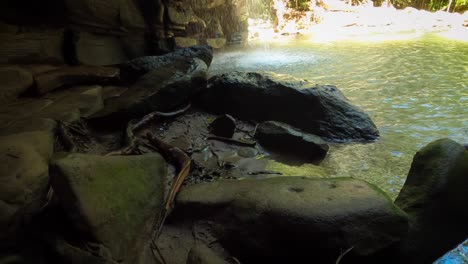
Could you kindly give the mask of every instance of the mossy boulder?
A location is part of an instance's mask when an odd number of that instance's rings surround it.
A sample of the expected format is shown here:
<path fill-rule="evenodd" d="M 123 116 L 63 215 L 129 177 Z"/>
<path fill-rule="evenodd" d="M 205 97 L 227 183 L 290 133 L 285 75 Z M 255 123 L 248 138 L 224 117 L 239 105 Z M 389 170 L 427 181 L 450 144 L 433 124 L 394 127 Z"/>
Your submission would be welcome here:
<path fill-rule="evenodd" d="M 361 180 L 346 178 L 324 179 L 314 179 L 303 177 L 277 177 L 260 180 L 226 180 L 210 183 L 203 183 L 184 188 L 178 196 L 175 218 L 187 219 L 191 215 L 213 222 L 213 228 L 223 246 L 243 263 L 300 263 L 305 259 L 311 259 L 319 263 L 333 263 L 343 250 L 353 247 L 351 255 L 357 258 L 370 257 L 396 244 L 407 231 L 407 221 L 406 214 L 396 207 L 388 197 L 376 187 Z"/>
<path fill-rule="evenodd" d="M 51 164 L 51 183 L 64 209 L 68 214 L 76 228 L 80 230 L 82 234 L 96 240 L 109 250 L 115 261 L 126 263 L 137 263 L 142 250 L 151 237 L 152 226 L 161 209 L 165 195 L 166 177 L 167 168 L 164 160 L 161 155 L 155 153 L 136 156 L 99 156 L 80 154 L 72 154 L 56 158 Z"/>
<path fill-rule="evenodd" d="M 465 194 L 468 189 L 468 150 L 462 145 L 450 139 L 440 139 L 429 144 L 423 148 L 415 155 L 406 181 L 395 203 L 401 207 L 410 217 L 411 229 L 403 243 L 402 249 L 404 260 L 413 263 L 428 263 L 432 262 L 468 237 L 468 201 Z"/>
<path fill-rule="evenodd" d="M 29 222 L 34 214 L 40 211 L 45 202 L 45 198 L 48 189 L 49 175 L 48 163 L 53 153 L 54 135 L 43 131 L 37 131 L 35 132 L 29 132 L 0 137 L 0 231 L 0 247 L 6 244 L 14 243 L 16 239 L 19 239 L 24 228 Z"/>

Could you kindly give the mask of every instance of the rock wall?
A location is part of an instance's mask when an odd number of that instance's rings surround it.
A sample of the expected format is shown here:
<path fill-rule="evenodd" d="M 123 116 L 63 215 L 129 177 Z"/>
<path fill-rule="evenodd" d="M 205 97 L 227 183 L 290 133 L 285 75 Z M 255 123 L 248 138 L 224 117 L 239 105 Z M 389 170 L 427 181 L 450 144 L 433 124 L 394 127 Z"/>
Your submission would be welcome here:
<path fill-rule="evenodd" d="M 117 64 L 127 60 L 145 55 L 161 54 L 179 48 L 200 44 L 208 44 L 218 49 L 230 43 L 241 43 L 246 39 L 248 13 L 246 0 L 69 0 L 62 1 L 54 0 L 37 1 L 31 0 L 5 0 L 0 3 L 0 63 L 34 63 L 38 62 L 101 65 Z"/>

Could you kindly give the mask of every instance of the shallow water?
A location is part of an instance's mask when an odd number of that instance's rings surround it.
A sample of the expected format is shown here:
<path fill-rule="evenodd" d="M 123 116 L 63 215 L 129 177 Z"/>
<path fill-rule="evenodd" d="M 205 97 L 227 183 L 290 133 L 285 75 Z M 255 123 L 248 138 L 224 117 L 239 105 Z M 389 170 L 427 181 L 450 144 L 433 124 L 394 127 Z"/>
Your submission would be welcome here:
<path fill-rule="evenodd" d="M 321 164 L 332 177 L 340 176 L 361 178 L 379 186 L 392 197 L 396 196 L 404 183 L 412 158 L 416 151 L 435 139 L 447 137 L 462 143 L 468 143 L 468 42 L 458 42 L 431 36 L 425 36 L 417 39 L 368 43 L 358 42 L 343 42 L 317 43 L 297 38 L 275 43 L 252 44 L 247 48 L 229 50 L 216 55 L 211 68 L 211 74 L 236 70 L 257 71 L 269 71 L 288 74 L 320 84 L 332 84 L 337 86 L 348 98 L 354 104 L 360 107 L 369 114 L 380 130 L 381 136 L 379 141 L 369 144 L 352 144 L 333 146 L 328 156 Z M 294 174 L 300 173 L 307 175 L 309 165 L 302 168 L 294 168 Z M 289 166 L 283 166 L 283 172 L 288 175 Z M 282 168 L 276 164 L 276 168 Z"/>

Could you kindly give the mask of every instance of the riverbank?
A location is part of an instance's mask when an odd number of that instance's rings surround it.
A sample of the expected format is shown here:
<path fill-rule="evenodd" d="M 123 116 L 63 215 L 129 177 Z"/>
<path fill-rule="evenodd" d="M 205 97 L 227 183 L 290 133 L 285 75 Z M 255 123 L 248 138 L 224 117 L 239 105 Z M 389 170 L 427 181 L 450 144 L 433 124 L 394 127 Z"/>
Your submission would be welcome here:
<path fill-rule="evenodd" d="M 270 21 L 255 19 L 249 19 L 250 40 L 281 40 L 281 36 L 288 35 L 301 35 L 315 42 L 348 41 L 380 41 L 414 39 L 425 34 L 435 34 L 448 39 L 463 41 L 468 41 L 468 11 L 463 14 L 440 11 L 436 12 L 430 12 L 413 8 L 397 9 L 393 7 L 374 7 L 370 4 L 361 6 L 342 6 L 323 8 L 316 7 L 311 11 L 298 12 L 285 8 L 277 12 L 277 16 L 284 19 L 276 19 L 276 25 Z"/>

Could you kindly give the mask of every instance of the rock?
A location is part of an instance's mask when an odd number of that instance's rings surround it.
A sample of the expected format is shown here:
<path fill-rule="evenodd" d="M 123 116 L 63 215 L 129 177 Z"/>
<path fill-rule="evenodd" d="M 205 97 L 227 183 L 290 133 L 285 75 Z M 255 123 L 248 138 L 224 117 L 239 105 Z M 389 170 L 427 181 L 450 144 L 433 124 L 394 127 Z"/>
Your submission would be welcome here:
<path fill-rule="evenodd" d="M 64 62 L 62 45 L 63 47 L 63 30 L 49 30 L 45 31 L 40 31 L 20 33 L 0 33 L 0 63 L 24 63 L 43 62 L 62 63 Z"/>
<path fill-rule="evenodd" d="M 44 204 L 48 188 L 48 162 L 53 153 L 54 135 L 43 131 L 23 133 L 0 137 L 0 230 L 0 247 L 4 246 L 9 243 L 13 243 L 22 236 L 21 232 L 25 230 L 24 227 L 41 208 Z"/>
<path fill-rule="evenodd" d="M 79 86 L 71 87 L 65 90 L 58 91 L 48 94 L 46 98 L 52 99 L 53 103 L 34 115 L 36 117 L 49 118 L 70 123 L 78 120 L 83 117 L 88 117 L 102 110 L 103 108 L 102 87 L 95 85 L 93 86 Z"/>
<path fill-rule="evenodd" d="M 175 37 L 174 39 L 175 47 L 178 48 L 184 48 L 194 46 L 199 44 L 197 39 L 193 38 L 181 37 Z"/>
<path fill-rule="evenodd" d="M 128 29 L 136 31 L 138 29 L 145 29 L 146 27 L 145 18 L 144 20 L 143 14 L 140 9 L 139 3 L 131 0 L 123 0 L 125 1 L 120 1 L 120 17 L 121 25 L 127 29 Z"/>
<path fill-rule="evenodd" d="M 406 181 L 395 203 L 401 207 L 410 217 L 411 223 L 408 235 L 403 242 L 402 248 L 404 261 L 415 263 L 431 263 L 446 252 L 468 237 L 468 201 L 465 196 L 468 189 L 468 151 L 461 145 L 449 139 L 440 139 L 429 144 L 423 148 L 415 155 Z"/>
<path fill-rule="evenodd" d="M 63 157 L 59 157 L 51 162 L 51 183 L 64 209 L 68 214 L 76 228 L 80 230 L 84 236 L 90 236 L 109 250 L 114 260 L 118 262 L 137 263 L 143 246 L 148 244 L 151 238 L 152 226 L 163 205 L 165 195 L 166 177 L 167 170 L 165 161 L 160 154 L 154 153 L 136 156 L 99 156 L 80 154 L 69 154 Z"/>
<path fill-rule="evenodd" d="M 103 108 L 102 87 L 98 86 L 80 86 L 49 93 L 46 97 L 40 98 L 25 98 L 14 102 L 3 107 L 0 116 L 0 120 L 3 124 L 0 127 L 0 131 L 14 124 L 19 121 L 24 124 L 27 120 L 42 119 L 52 119 L 67 122 L 73 122 L 78 120 L 83 117 L 87 117 L 99 111 Z M 31 121 L 39 125 L 41 121 Z M 29 127 L 31 131 L 31 125 L 25 125 Z"/>
<path fill-rule="evenodd" d="M 105 109 L 92 117 L 97 121 L 106 120 L 106 121 L 113 120 L 120 122 L 133 118 L 137 118 L 154 111 L 170 111 L 189 103 L 190 98 L 193 94 L 206 87 L 206 78 L 208 67 L 201 59 L 194 58 L 190 60 L 176 60 L 171 63 L 167 63 L 164 67 L 156 68 L 143 76 L 127 90 L 118 97 L 110 98 L 106 101 Z"/>
<path fill-rule="evenodd" d="M 198 243 L 190 250 L 186 264 L 227 264 L 228 262 L 224 260 L 208 247 L 204 244 Z"/>
<path fill-rule="evenodd" d="M 196 16 L 190 5 L 175 1 L 170 1 L 172 2 L 168 2 L 168 17 L 171 23 L 178 25 L 186 25 L 191 22 L 196 20 Z"/>
<path fill-rule="evenodd" d="M 79 64 L 94 65 L 107 65 L 123 63 L 129 59 L 126 54 L 123 45 L 118 37 L 101 35 L 85 32 L 76 32 L 75 50 L 76 60 Z"/>
<path fill-rule="evenodd" d="M 190 0 L 191 5 L 193 9 L 199 10 L 210 9 L 224 5 L 226 2 L 226 0 Z"/>
<path fill-rule="evenodd" d="M 148 56 L 135 59 L 121 65 L 120 67 L 122 75 L 126 79 L 135 80 L 147 73 L 153 70 L 164 67 L 177 61 L 190 61 L 195 58 L 203 60 L 209 68 L 211 64 L 213 56 L 213 51 L 211 47 L 207 46 L 195 46 L 191 47 L 182 49 L 160 56 Z"/>
<path fill-rule="evenodd" d="M 342 251 L 354 247 L 349 256 L 363 257 L 375 254 L 395 245 L 407 231 L 407 219 L 405 213 L 395 206 L 385 194 L 376 187 L 361 180 L 348 178 L 316 179 L 301 177 L 278 177 L 260 180 L 224 180 L 216 182 L 198 184 L 183 188 L 177 198 L 177 207 L 173 217 L 186 219 L 189 214 L 196 215 L 197 219 L 207 219 L 213 222 L 213 228 L 223 246 L 243 263 L 300 263 L 305 259 L 312 259 L 318 263 L 333 263 Z"/>
<path fill-rule="evenodd" d="M 335 86 L 327 85 L 316 85 L 284 75 L 275 75 L 271 73 L 262 74 L 250 72 L 232 72 L 215 76 L 210 79 L 208 87 L 199 98 L 198 103 L 201 107 L 212 112 L 223 114 L 230 114 L 241 119 L 264 121 L 277 121 L 286 123 L 307 132 L 335 141 L 351 141 L 374 140 L 378 138 L 378 130 L 367 114 L 351 104 Z"/>
<path fill-rule="evenodd" d="M 57 126 L 57 122 L 51 119 L 41 118 L 27 118 L 23 119 L 14 119 L 9 122 L 2 122 L 2 125 L 0 125 L 0 136 L 2 136 L 20 133 L 26 132 L 43 131 L 51 134 L 55 134 L 55 130 Z"/>
<path fill-rule="evenodd" d="M 208 45 L 216 49 L 218 49 L 223 48 L 226 44 L 226 39 L 224 38 L 209 38 L 207 39 L 206 40 Z"/>
<path fill-rule="evenodd" d="M 75 85 L 107 83 L 119 80 L 119 69 L 111 67 L 89 66 L 76 66 L 74 67 L 65 67 L 55 70 L 45 72 L 35 76 L 36 86 L 36 92 L 41 95 L 62 87 L 65 86 Z"/>
<path fill-rule="evenodd" d="M 323 158 L 327 153 L 329 148 L 328 144 L 319 137 L 315 135 L 304 133 L 286 124 L 272 121 L 267 121 L 259 124 L 256 131 L 255 136 L 261 145 L 266 147 L 274 151 L 278 151 L 282 153 L 303 157 L 309 160 L 313 160 L 319 158 Z"/>
<path fill-rule="evenodd" d="M 66 0 L 67 15 L 70 21 L 77 24 L 105 28 L 117 28 L 119 25 L 119 19 L 120 1 L 114 0 Z"/>
<path fill-rule="evenodd" d="M 31 74 L 27 71 L 19 67 L 15 66 L 7 66 L 5 67 L 0 67 L 0 103 L 2 104 L 13 101 L 20 95 L 28 90 L 33 84 L 33 78 Z"/>
<path fill-rule="evenodd" d="M 228 115 L 223 115 L 223 116 L 216 118 L 210 125 L 210 133 L 217 136 L 228 138 L 232 138 L 234 134 L 236 127 L 236 122 L 234 118 L 232 116 Z"/>

